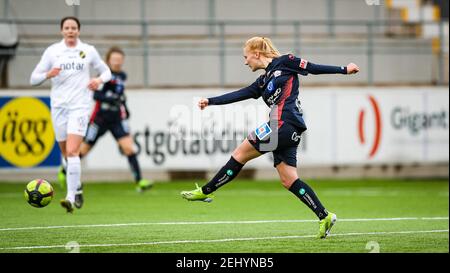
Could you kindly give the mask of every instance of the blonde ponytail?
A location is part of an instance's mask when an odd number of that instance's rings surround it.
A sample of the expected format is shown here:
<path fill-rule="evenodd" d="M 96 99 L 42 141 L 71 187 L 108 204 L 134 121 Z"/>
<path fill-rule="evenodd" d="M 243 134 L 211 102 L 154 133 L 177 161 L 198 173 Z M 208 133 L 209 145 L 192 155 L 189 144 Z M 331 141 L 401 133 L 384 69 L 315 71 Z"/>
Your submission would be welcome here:
<path fill-rule="evenodd" d="M 270 58 L 275 58 L 281 56 L 280 52 L 278 50 L 273 44 L 271 40 L 269 38 L 256 36 L 257 37 L 253 37 L 246 41 L 244 48 L 252 52 L 258 52 L 264 56 Z"/>

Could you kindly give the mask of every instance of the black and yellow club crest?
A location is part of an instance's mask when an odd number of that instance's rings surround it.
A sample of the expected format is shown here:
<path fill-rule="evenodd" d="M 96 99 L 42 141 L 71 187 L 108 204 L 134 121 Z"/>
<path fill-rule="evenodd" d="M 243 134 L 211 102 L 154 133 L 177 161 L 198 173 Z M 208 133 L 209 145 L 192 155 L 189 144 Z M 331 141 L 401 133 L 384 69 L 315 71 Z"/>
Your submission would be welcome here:
<path fill-rule="evenodd" d="M 86 55 L 84 51 L 80 51 L 80 53 L 79 54 L 82 59 L 83 59 L 87 56 Z"/>

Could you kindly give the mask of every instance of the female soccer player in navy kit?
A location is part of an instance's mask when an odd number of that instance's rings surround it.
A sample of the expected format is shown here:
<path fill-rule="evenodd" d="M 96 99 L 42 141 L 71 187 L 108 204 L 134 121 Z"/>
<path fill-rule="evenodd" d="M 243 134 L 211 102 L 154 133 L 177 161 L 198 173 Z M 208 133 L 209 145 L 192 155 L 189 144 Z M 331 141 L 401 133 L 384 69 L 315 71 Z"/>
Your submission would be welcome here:
<path fill-rule="evenodd" d="M 108 51 L 106 55 L 106 62 L 111 70 L 112 74 L 111 80 L 104 84 L 102 88 L 94 93 L 94 99 L 96 103 L 92 114 L 90 120 L 86 135 L 80 149 L 80 157 L 86 156 L 96 143 L 98 139 L 108 131 L 110 131 L 119 145 L 121 151 L 127 156 L 130 167 L 134 176 L 137 191 L 141 192 L 152 187 L 153 182 L 142 178 L 141 170 L 133 146 L 133 142 L 128 124 L 129 112 L 126 104 L 125 89 L 125 83 L 127 76 L 122 68 L 125 56 L 123 50 L 118 47 L 113 46 Z M 58 178 L 61 184 L 65 184 L 65 171 L 64 166 L 61 166 Z M 82 205 L 83 200 L 75 200 L 78 206 Z"/>
<path fill-rule="evenodd" d="M 296 57 L 291 54 L 281 55 L 268 38 L 260 37 L 254 37 L 245 42 L 244 53 L 245 64 L 254 72 L 260 69 L 264 69 L 265 73 L 259 77 L 253 84 L 237 91 L 220 96 L 209 98 L 203 98 L 197 103 L 201 110 L 210 105 L 223 105 L 252 98 L 256 99 L 262 97 L 267 106 L 271 108 L 269 122 L 259 127 L 246 138 L 234 151 L 230 159 L 207 184 L 194 190 L 181 192 L 182 197 L 191 201 L 200 201 L 211 202 L 214 197 L 212 193 L 222 186 L 234 179 L 247 162 L 267 152 L 272 152 L 274 157 L 274 166 L 278 172 L 283 186 L 294 194 L 314 212 L 319 219 L 319 229 L 318 238 L 326 238 L 337 218 L 335 214 L 327 211 L 311 188 L 303 181 L 299 179 L 297 172 L 297 148 L 300 142 L 300 136 L 306 129 L 298 99 L 299 91 L 299 83 L 298 74 L 305 76 L 309 74 L 353 74 L 359 72 L 359 67 L 352 63 L 344 67 L 338 66 L 318 65 Z"/>
<path fill-rule="evenodd" d="M 81 181 L 80 147 L 87 128 L 89 118 L 91 98 L 91 91 L 97 90 L 100 85 L 110 80 L 111 72 L 107 65 L 103 62 L 95 47 L 82 42 L 79 38 L 80 32 L 80 21 L 75 17 L 68 16 L 62 19 L 60 23 L 61 32 L 63 39 L 59 42 L 53 44 L 46 49 L 40 61 L 32 72 L 30 80 L 31 85 L 40 85 L 49 78 L 52 84 L 51 93 L 51 107 L 52 123 L 61 152 L 67 160 L 67 196 L 59 202 L 68 212 L 73 212 L 74 200 L 82 198 Z M 90 78 L 90 70 L 92 66 L 101 76 Z"/>

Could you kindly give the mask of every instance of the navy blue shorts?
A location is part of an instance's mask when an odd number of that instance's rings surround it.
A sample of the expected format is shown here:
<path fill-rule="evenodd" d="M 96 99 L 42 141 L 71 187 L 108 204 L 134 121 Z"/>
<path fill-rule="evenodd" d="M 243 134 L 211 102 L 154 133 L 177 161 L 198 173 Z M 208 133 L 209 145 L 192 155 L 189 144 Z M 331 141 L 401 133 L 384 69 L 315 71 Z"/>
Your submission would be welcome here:
<path fill-rule="evenodd" d="M 249 134 L 247 138 L 254 148 L 258 151 L 263 154 L 269 152 L 273 152 L 274 162 L 274 167 L 283 162 L 290 166 L 297 167 L 297 152 L 298 146 L 300 142 L 300 136 L 306 130 L 291 125 L 285 121 L 282 126 L 278 129 L 274 129 L 267 137 L 262 138 L 262 140 L 257 137 L 255 131 Z M 277 134 L 278 138 L 277 140 L 273 139 L 273 135 Z"/>
<path fill-rule="evenodd" d="M 123 137 L 128 136 L 130 131 L 129 129 L 128 120 L 124 119 L 125 120 L 119 120 L 112 122 L 105 122 L 100 119 L 95 118 L 94 121 L 89 124 L 84 141 L 88 144 L 92 146 L 96 143 L 98 139 L 108 131 L 110 131 L 116 140 L 118 140 Z"/>

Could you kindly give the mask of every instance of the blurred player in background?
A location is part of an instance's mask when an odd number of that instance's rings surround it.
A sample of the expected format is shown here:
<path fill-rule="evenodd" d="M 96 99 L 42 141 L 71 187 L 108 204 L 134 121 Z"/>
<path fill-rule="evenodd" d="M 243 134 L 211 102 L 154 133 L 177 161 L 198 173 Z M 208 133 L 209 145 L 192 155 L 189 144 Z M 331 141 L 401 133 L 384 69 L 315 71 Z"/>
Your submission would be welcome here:
<path fill-rule="evenodd" d="M 130 130 L 128 122 L 129 112 L 126 103 L 125 88 L 126 74 L 122 69 L 124 62 L 125 55 L 122 49 L 118 47 L 111 47 L 106 54 L 106 62 L 112 72 L 111 80 L 104 84 L 102 88 L 94 93 L 95 106 L 92 114 L 90 120 L 86 135 L 81 146 L 80 157 L 86 156 L 93 147 L 99 138 L 104 135 L 107 131 L 111 132 L 118 144 L 121 152 L 127 156 L 130 167 L 134 176 L 137 191 L 141 192 L 152 187 L 153 182 L 142 178 L 141 170 L 134 150 L 132 137 L 130 135 Z M 58 174 L 58 178 L 64 188 L 65 183 L 66 173 L 63 163 Z"/>
<path fill-rule="evenodd" d="M 87 129 L 89 119 L 91 100 L 91 94 L 89 90 L 95 91 L 104 83 L 111 79 L 111 71 L 103 61 L 94 47 L 79 40 L 80 30 L 80 23 L 78 19 L 72 16 L 63 18 L 60 22 L 61 33 L 63 37 L 62 41 L 53 44 L 46 49 L 40 61 L 32 72 L 30 80 L 31 85 L 39 85 L 51 78 L 51 115 L 56 138 L 63 156 L 67 161 L 67 196 L 59 202 L 69 213 L 73 212 L 75 206 L 81 209 L 81 204 L 77 200 L 83 200 L 82 193 L 80 154 L 80 147 Z M 91 66 L 99 73 L 99 77 L 90 78 L 90 70 Z"/>
<path fill-rule="evenodd" d="M 299 179 L 297 172 L 297 149 L 300 142 L 300 136 L 307 129 L 303 117 L 298 98 L 299 92 L 299 81 L 298 74 L 305 76 L 309 74 L 353 74 L 359 72 L 359 67 L 352 63 L 345 66 L 338 66 L 318 65 L 296 57 L 291 54 L 281 55 L 268 38 L 260 37 L 254 37 L 245 42 L 244 53 L 245 64 L 254 72 L 263 68 L 266 72 L 258 78 L 253 84 L 240 90 L 216 97 L 201 99 L 198 104 L 201 110 L 210 105 L 223 105 L 252 98 L 256 99 L 262 97 L 267 106 L 271 108 L 269 117 L 270 121 L 262 125 L 249 135 L 234 151 L 230 159 L 209 182 L 202 187 L 197 186 L 195 190 L 181 192 L 182 197 L 191 201 L 200 201 L 211 202 L 214 197 L 212 193 L 220 187 L 233 180 L 247 162 L 267 152 L 273 152 L 274 160 L 274 166 L 278 172 L 283 186 L 294 194 L 314 212 L 319 219 L 319 229 L 318 238 L 326 238 L 337 218 L 335 214 L 327 211 L 311 188 L 303 181 Z"/>

